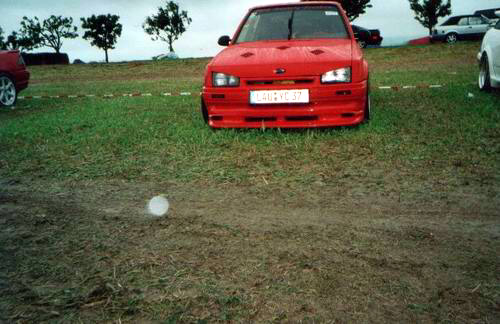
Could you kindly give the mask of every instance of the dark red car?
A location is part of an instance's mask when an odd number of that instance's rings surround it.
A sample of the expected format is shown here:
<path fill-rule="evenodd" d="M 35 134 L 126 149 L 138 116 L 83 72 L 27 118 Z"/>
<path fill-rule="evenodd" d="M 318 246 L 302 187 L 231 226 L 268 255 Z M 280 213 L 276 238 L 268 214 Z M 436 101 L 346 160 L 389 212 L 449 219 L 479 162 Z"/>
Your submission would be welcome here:
<path fill-rule="evenodd" d="M 28 85 L 30 75 L 26 68 L 24 61 L 19 51 L 0 51 L 0 106 L 13 106 L 16 102 L 18 93 L 27 87 Z"/>
<path fill-rule="evenodd" d="M 312 2 L 308 1 L 257 7 L 250 10 L 232 39 L 228 35 L 219 38 L 219 44 L 228 47 L 220 53 L 207 65 L 202 96 L 202 114 L 209 126 L 216 128 L 250 128 L 273 127 L 293 128 L 356 125 L 370 118 L 369 73 L 367 64 L 355 38 L 349 21 L 340 5 L 333 1 Z"/>

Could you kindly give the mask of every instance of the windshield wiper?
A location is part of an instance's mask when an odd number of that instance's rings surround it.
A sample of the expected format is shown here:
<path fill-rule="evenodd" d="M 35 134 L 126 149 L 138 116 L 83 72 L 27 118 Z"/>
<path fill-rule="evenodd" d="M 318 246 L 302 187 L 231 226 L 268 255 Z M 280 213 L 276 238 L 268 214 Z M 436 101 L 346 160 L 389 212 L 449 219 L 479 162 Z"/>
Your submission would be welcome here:
<path fill-rule="evenodd" d="M 293 26 L 293 22 L 295 10 L 294 11 L 293 9 L 292 14 L 289 20 L 288 21 L 288 28 L 289 32 L 288 36 L 288 40 L 291 40 L 292 36 Z"/>

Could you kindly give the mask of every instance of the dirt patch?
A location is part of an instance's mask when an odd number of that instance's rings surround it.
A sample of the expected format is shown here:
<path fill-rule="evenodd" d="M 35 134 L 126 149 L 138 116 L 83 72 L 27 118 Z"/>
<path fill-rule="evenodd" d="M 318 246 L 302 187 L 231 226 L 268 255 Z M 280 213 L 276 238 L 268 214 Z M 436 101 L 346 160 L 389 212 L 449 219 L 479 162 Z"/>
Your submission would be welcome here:
<path fill-rule="evenodd" d="M 0 305 L 3 320 L 26 322 L 57 320 L 108 321 L 112 320 L 153 321 L 160 319 L 182 322 L 205 321 L 339 321 L 402 322 L 417 321 L 490 322 L 498 318 L 499 246 L 498 196 L 492 198 L 477 188 L 444 193 L 431 192 L 403 196 L 363 190 L 358 186 L 343 189 L 321 185 L 298 188 L 249 187 L 109 182 L 48 183 L 31 181 L 3 186 L 0 192 L 0 251 L 3 261 L 0 270 Z M 144 212 L 147 199 L 159 193 L 168 195 L 172 207 L 167 218 L 153 219 Z"/>

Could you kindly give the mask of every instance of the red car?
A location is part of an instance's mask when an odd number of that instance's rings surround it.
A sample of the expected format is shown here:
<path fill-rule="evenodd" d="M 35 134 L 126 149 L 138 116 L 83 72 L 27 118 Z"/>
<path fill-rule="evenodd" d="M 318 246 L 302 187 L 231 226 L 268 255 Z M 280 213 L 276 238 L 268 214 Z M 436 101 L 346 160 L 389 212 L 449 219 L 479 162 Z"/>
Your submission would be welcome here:
<path fill-rule="evenodd" d="M 227 47 L 207 65 L 202 96 L 202 113 L 205 121 L 213 128 L 253 128 L 270 127 L 294 128 L 357 125 L 370 118 L 369 74 L 368 66 L 358 45 L 345 12 L 337 2 L 328 1 L 304 2 L 271 5 L 251 8 L 232 39 L 228 35 L 219 38 L 219 44 Z"/>
<path fill-rule="evenodd" d="M 0 106 L 13 106 L 16 102 L 18 93 L 27 87 L 28 85 L 30 75 L 26 68 L 24 61 L 19 51 L 0 51 Z"/>

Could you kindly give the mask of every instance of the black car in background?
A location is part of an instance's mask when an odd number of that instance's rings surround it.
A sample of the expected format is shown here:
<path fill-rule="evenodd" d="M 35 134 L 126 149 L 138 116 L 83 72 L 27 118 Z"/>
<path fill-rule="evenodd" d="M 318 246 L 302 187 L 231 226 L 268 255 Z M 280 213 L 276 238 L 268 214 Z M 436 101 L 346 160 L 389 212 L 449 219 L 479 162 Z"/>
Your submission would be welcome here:
<path fill-rule="evenodd" d="M 352 25 L 352 28 L 355 35 L 358 41 L 358 43 L 361 48 L 365 48 L 369 45 L 378 46 L 380 46 L 383 40 L 378 29 L 369 30 L 365 28 L 356 25 Z"/>

